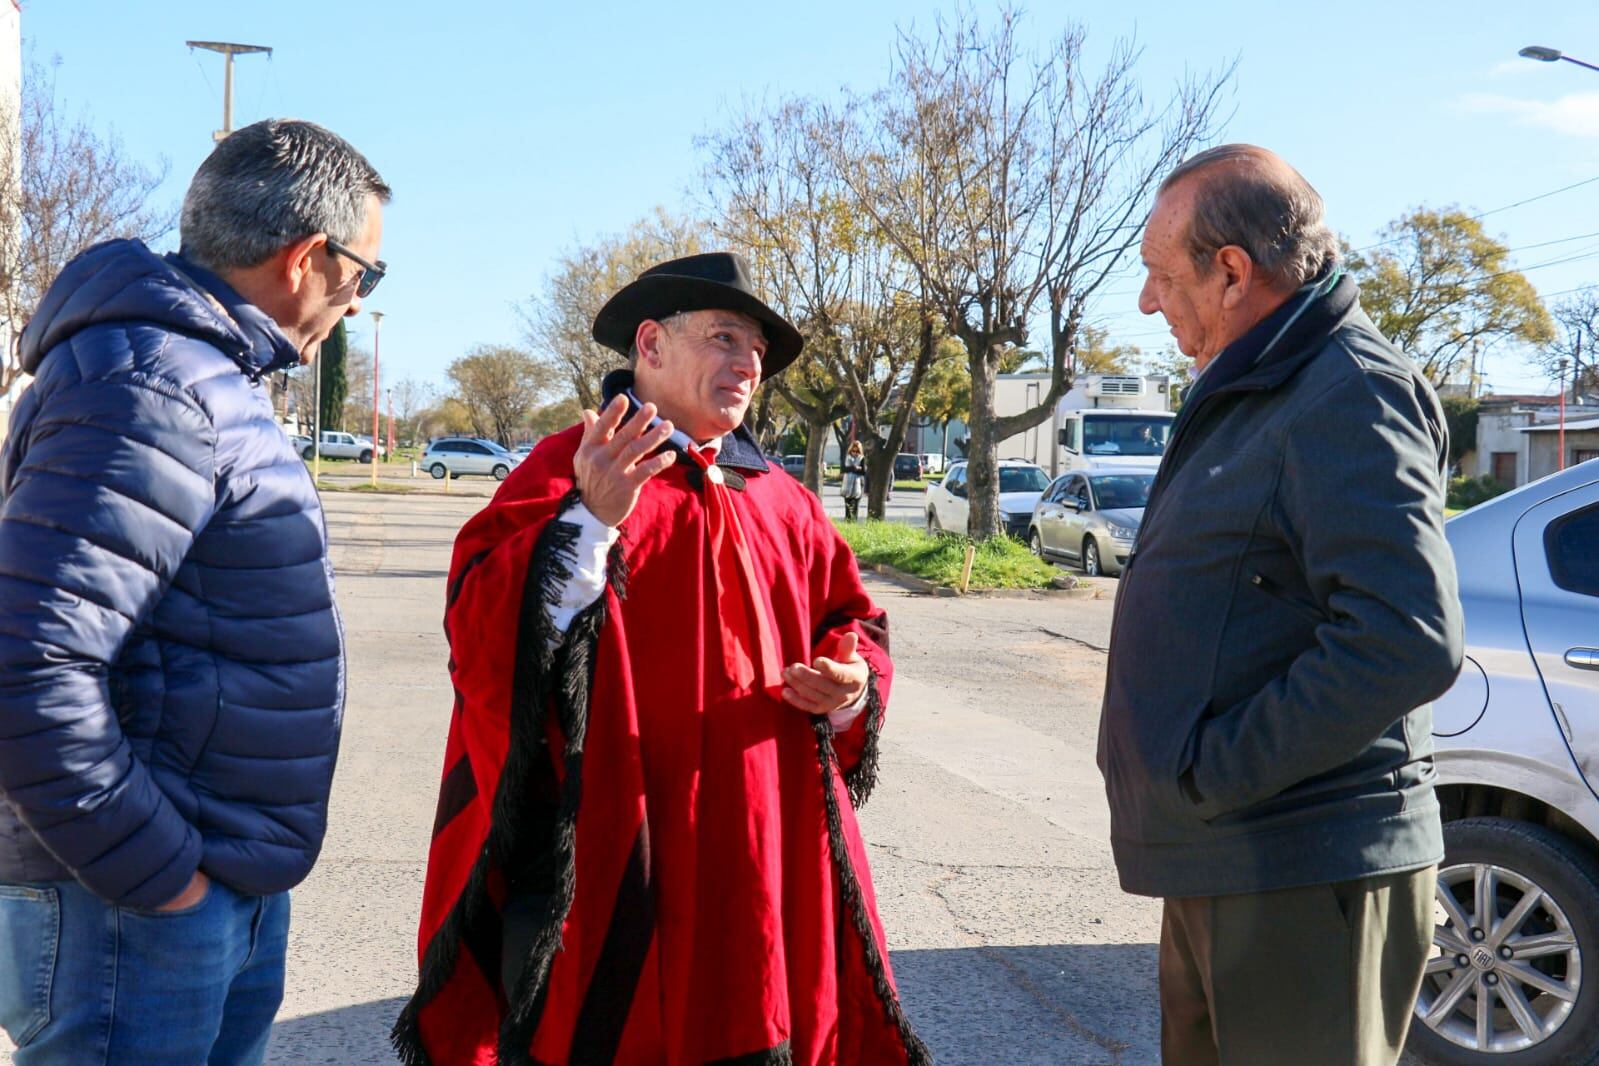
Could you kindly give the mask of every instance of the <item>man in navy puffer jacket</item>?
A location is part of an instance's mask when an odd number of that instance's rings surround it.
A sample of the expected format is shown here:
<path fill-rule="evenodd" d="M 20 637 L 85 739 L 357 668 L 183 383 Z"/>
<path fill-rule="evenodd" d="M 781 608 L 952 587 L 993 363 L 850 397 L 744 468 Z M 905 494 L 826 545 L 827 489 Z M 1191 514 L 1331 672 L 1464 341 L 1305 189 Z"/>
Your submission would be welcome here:
<path fill-rule="evenodd" d="M 22 334 L 24 367 L 36 378 L 15 409 L 0 468 L 0 961 L 0 1023 L 18 1046 L 16 1063 L 256 1063 L 262 1059 L 283 986 L 289 888 L 307 876 L 321 846 L 341 723 L 345 668 L 323 517 L 312 481 L 270 409 L 268 375 L 308 361 L 342 315 L 353 315 L 383 272 L 377 256 L 388 186 L 348 143 L 312 123 L 268 120 L 235 132 L 201 165 L 183 203 L 180 254 L 160 257 L 136 241 L 111 241 L 87 250 L 64 269 Z"/>

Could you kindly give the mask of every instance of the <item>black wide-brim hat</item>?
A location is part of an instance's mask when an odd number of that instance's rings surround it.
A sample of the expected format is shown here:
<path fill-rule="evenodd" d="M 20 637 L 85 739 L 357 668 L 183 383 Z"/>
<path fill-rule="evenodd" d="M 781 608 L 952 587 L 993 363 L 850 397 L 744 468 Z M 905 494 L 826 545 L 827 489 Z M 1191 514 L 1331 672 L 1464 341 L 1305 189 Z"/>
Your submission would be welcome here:
<path fill-rule="evenodd" d="M 661 320 L 681 312 L 705 310 L 730 310 L 747 315 L 761 324 L 768 346 L 762 362 L 762 379 L 768 378 L 787 367 L 800 353 L 805 342 L 797 329 L 755 295 L 746 261 L 736 253 L 714 252 L 674 259 L 651 267 L 617 293 L 598 311 L 591 332 L 595 341 L 626 356 L 642 321 Z"/>

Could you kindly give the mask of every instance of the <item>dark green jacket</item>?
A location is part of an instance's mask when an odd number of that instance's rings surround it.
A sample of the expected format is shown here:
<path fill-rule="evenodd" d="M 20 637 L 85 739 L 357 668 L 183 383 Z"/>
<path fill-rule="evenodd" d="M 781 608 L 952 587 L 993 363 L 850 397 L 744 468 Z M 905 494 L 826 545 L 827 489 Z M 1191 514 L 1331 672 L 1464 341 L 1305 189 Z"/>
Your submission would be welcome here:
<path fill-rule="evenodd" d="M 1354 283 L 1345 277 L 1325 295 L 1298 295 L 1306 309 L 1273 341 L 1253 339 L 1259 353 L 1228 381 L 1202 390 L 1180 413 L 1148 503 L 1133 560 L 1119 587 L 1100 733 L 1099 764 L 1106 778 L 1115 856 L 1124 890 L 1152 896 L 1197 896 L 1266 890 L 1417 869 L 1442 858 L 1441 826 L 1433 786 L 1430 701 L 1450 687 L 1462 659 L 1462 627 L 1453 560 L 1442 529 L 1448 434 L 1437 397 L 1409 360 L 1387 343 L 1359 307 Z"/>

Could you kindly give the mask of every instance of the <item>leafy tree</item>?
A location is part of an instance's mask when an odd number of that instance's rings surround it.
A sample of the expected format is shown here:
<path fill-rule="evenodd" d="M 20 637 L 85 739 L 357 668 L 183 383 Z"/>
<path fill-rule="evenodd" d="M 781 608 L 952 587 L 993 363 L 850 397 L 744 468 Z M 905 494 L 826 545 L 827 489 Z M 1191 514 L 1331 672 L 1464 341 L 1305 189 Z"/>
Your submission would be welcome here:
<path fill-rule="evenodd" d="M 1487 234 L 1480 221 L 1455 208 L 1433 210 L 1420 207 L 1385 227 L 1380 245 L 1346 253 L 1347 268 L 1359 280 L 1362 306 L 1385 336 L 1411 357 L 1434 385 L 1477 377 L 1480 356 L 1499 343 L 1517 343 L 1541 347 L 1555 340 L 1554 324 L 1528 279 L 1511 266 L 1507 245 Z"/>
<path fill-rule="evenodd" d="M 1107 329 L 1090 325 L 1083 325 L 1081 333 L 1081 339 L 1075 353 L 1075 374 L 1105 374 L 1122 375 L 1135 373 L 1145 355 L 1140 348 L 1132 345 L 1110 345 Z"/>
<path fill-rule="evenodd" d="M 568 428 L 581 420 L 582 405 L 575 397 L 567 396 L 535 409 L 529 417 L 527 426 L 537 439 L 552 435 Z"/>
<path fill-rule="evenodd" d="M 0 115 L 0 314 L 8 326 L 19 329 L 66 262 L 93 244 L 112 238 L 158 239 L 171 231 L 177 216 L 173 208 L 154 206 L 150 200 L 167 175 L 165 159 L 148 168 L 129 157 L 114 133 L 99 134 L 85 117 L 66 115 L 55 98 L 55 74 L 36 62 L 27 63 L 18 110 Z M 0 354 L 0 390 L 8 387 L 21 372 L 14 345 Z"/>
<path fill-rule="evenodd" d="M 556 385 L 556 371 L 546 364 L 541 364 L 526 350 L 508 346 L 478 345 L 449 365 L 446 372 L 456 390 L 455 396 L 466 409 L 478 435 L 494 439 L 504 444 L 510 441 L 516 428 L 525 423 L 539 396 Z"/>
<path fill-rule="evenodd" d="M 1458 465 L 1464 455 L 1476 450 L 1479 413 L 1479 401 L 1475 398 L 1460 396 L 1449 396 L 1441 399 L 1449 437 L 1449 448 L 1448 461 L 1451 467 Z"/>
<path fill-rule="evenodd" d="M 323 429 L 341 430 L 348 389 L 346 366 L 348 351 L 348 338 L 344 320 L 341 318 L 319 349 L 316 369 L 321 378 L 319 424 Z"/>

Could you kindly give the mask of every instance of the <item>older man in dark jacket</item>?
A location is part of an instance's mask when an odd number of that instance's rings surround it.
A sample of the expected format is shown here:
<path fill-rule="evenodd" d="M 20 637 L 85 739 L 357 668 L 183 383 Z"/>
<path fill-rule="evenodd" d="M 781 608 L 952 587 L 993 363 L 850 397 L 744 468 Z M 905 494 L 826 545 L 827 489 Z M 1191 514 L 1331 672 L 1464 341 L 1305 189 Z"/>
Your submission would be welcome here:
<path fill-rule="evenodd" d="M 322 843 L 344 699 L 342 642 L 318 494 L 271 409 L 267 375 L 307 361 L 341 316 L 354 313 L 383 270 L 375 260 L 388 188 L 363 157 L 336 135 L 306 122 L 265 121 L 231 134 L 200 167 L 183 204 L 180 255 L 158 256 L 136 241 L 113 241 L 88 250 L 64 269 L 22 335 L 23 366 L 36 377 L 17 405 L 0 468 L 0 996 L 0 1022 L 17 1045 L 17 1064 L 259 1063 L 282 992 L 290 888 L 306 876 Z"/>
<path fill-rule="evenodd" d="M 1340 268 L 1318 194 L 1283 160 L 1257 147 L 1229 144 L 1184 162 L 1163 184 L 1141 248 L 1148 274 L 1139 308 L 1162 313 L 1200 373 L 1176 422 L 1118 598 L 1098 752 L 1111 806 L 1114 853 L 1125 890 L 1166 898 L 1160 954 L 1163 1055 L 1171 1063 L 1393 1064 L 1399 1054 L 1430 945 L 1436 865 L 1444 852 L 1431 756 L 1429 701 L 1447 689 L 1461 664 L 1462 630 L 1452 558 L 1442 531 L 1447 437 L 1438 400 L 1412 363 L 1383 338 L 1359 307 L 1357 286 Z"/>

